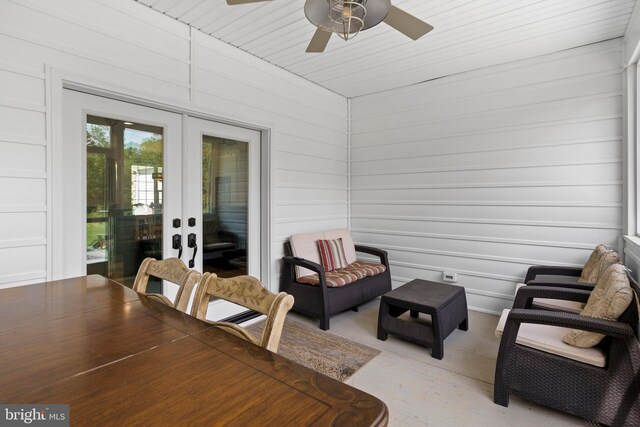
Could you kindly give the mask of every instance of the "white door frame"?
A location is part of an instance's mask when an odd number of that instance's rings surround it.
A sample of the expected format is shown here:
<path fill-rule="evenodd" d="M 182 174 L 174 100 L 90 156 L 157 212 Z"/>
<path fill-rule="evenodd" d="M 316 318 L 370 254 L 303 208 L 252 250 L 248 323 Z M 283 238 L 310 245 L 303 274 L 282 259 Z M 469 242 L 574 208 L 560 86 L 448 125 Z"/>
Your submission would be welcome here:
<path fill-rule="evenodd" d="M 169 100 L 147 93 L 140 92 L 134 88 L 119 86 L 47 64 L 46 69 L 46 112 L 47 154 L 47 281 L 63 277 L 64 269 L 60 262 L 60 257 L 54 257 L 54 253 L 63 253 L 63 237 L 56 226 L 64 212 L 64 207 L 53 197 L 63 189 L 63 183 L 60 177 L 63 154 L 64 140 L 62 129 L 63 112 L 63 89 L 72 89 L 121 101 L 218 122 L 258 130 L 261 134 L 261 264 L 262 282 L 273 291 L 278 291 L 278 283 L 272 283 L 272 254 L 275 241 L 274 225 L 274 187 L 273 183 L 274 163 L 272 135 L 275 131 L 275 124 L 256 121 L 248 123 L 245 118 L 231 116 L 227 113 L 193 105 L 193 103 Z"/>

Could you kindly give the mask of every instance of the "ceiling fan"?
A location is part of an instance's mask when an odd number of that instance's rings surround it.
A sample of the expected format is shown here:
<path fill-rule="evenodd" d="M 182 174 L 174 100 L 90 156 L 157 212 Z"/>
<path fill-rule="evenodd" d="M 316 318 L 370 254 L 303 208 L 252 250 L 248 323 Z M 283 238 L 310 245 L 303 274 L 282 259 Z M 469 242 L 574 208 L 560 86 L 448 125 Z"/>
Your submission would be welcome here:
<path fill-rule="evenodd" d="M 306 0 L 304 9 L 307 19 L 318 28 L 305 51 L 311 53 L 320 53 L 324 51 L 333 33 L 345 40 L 352 38 L 360 32 L 384 22 L 414 40 L 418 39 L 434 28 L 425 22 L 391 4 L 390 0 Z M 272 0 L 226 0 L 228 5 L 236 5 L 268 1 Z"/>

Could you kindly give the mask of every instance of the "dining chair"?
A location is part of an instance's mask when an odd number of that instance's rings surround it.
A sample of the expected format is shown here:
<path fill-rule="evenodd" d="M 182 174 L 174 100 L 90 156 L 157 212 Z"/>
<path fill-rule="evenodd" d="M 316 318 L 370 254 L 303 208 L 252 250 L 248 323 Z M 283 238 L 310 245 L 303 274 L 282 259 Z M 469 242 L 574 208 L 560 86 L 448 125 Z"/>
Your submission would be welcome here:
<path fill-rule="evenodd" d="M 196 317 L 259 346 L 263 347 L 273 352 L 277 352 L 286 315 L 293 305 L 294 297 L 284 292 L 275 294 L 266 289 L 257 278 L 245 275 L 228 278 L 219 278 L 215 274 L 205 273 L 198 287 L 192 308 L 191 315 Z M 256 337 L 244 328 L 234 323 L 207 321 L 206 316 L 210 298 L 220 298 L 258 312 L 267 316 L 260 339 Z"/>
<path fill-rule="evenodd" d="M 163 260 L 157 260 L 153 258 L 145 258 L 139 268 L 133 286 L 133 290 L 161 302 L 182 312 L 186 312 L 188 303 L 193 289 L 203 275 L 195 270 L 190 270 L 179 258 L 170 258 Z M 178 285 L 178 290 L 174 301 L 172 302 L 169 298 L 162 294 L 154 293 L 147 293 L 146 291 L 150 276 L 165 280 Z"/>

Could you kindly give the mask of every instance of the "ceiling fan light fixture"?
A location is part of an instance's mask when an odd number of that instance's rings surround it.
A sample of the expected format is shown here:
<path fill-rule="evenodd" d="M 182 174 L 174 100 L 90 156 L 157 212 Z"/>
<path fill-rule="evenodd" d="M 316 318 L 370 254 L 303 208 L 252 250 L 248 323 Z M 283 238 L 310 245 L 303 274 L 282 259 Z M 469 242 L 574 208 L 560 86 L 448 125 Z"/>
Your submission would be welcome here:
<path fill-rule="evenodd" d="M 304 10 L 306 18 L 317 28 L 306 50 L 307 53 L 320 53 L 324 51 L 333 33 L 345 40 L 352 38 L 360 32 L 373 27 L 383 22 L 410 38 L 416 40 L 433 30 L 433 26 L 391 4 L 391 0 L 305 0 Z M 226 0 L 229 5 L 247 4 L 267 1 L 271 0 Z"/>
<path fill-rule="evenodd" d="M 314 25 L 325 32 L 334 33 L 346 40 L 354 37 L 359 31 L 363 31 L 376 25 L 383 21 L 388 14 L 391 7 L 390 0 L 306 0 L 304 9 L 307 19 Z"/>
<path fill-rule="evenodd" d="M 365 5 L 368 0 L 327 0 L 329 4 L 329 10 L 328 17 L 332 27 L 324 29 L 334 32 L 345 41 L 355 36 L 364 26 L 364 21 L 366 14 L 366 9 Z"/>

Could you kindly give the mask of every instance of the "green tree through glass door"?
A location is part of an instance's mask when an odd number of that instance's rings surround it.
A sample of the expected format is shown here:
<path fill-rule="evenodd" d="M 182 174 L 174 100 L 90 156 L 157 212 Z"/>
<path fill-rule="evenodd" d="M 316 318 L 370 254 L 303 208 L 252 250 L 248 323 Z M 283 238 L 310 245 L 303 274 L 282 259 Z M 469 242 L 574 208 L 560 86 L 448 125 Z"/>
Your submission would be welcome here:
<path fill-rule="evenodd" d="M 102 274 L 131 286 L 141 260 L 148 256 L 162 260 L 163 154 L 163 130 L 159 127 L 88 115 L 86 128 L 87 150 L 86 156 L 87 244 L 87 272 Z"/>

